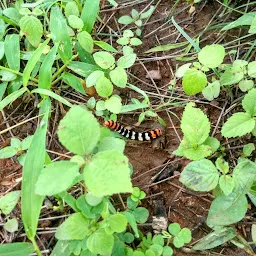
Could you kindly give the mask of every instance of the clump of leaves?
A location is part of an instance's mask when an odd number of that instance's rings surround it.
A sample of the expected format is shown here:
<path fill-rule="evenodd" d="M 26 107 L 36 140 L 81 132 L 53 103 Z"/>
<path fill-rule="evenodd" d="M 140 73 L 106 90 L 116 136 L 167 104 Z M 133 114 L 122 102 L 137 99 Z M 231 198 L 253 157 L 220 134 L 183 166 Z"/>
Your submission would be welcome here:
<path fill-rule="evenodd" d="M 181 128 L 184 135 L 183 139 L 180 144 L 177 150 L 172 153 L 178 156 L 184 156 L 192 160 L 198 160 L 206 157 L 211 155 L 218 149 L 220 144 L 218 140 L 210 136 L 209 137 L 210 129 L 210 123 L 206 115 L 198 108 L 194 108 L 195 104 L 193 103 L 188 103 L 185 108 L 182 118 L 181 123 Z"/>
<path fill-rule="evenodd" d="M 242 136 L 246 134 L 251 132 L 255 137 L 256 135 L 256 123 L 255 119 L 256 113 L 256 89 L 254 88 L 249 91 L 245 96 L 242 102 L 242 106 L 245 111 L 246 112 L 238 112 L 233 114 L 225 123 L 222 128 L 221 132 L 223 136 L 228 138 Z"/>
<path fill-rule="evenodd" d="M 134 23 L 137 27 L 137 28 L 135 32 L 137 36 L 141 36 L 142 30 L 141 32 L 141 28 L 143 24 L 143 20 L 149 18 L 153 13 L 155 9 L 155 7 L 154 6 L 150 6 L 149 10 L 141 13 L 139 14 L 137 10 L 133 9 L 132 8 L 131 15 L 131 16 L 126 15 L 119 18 L 118 21 L 121 24 L 128 25 L 132 23 Z"/>

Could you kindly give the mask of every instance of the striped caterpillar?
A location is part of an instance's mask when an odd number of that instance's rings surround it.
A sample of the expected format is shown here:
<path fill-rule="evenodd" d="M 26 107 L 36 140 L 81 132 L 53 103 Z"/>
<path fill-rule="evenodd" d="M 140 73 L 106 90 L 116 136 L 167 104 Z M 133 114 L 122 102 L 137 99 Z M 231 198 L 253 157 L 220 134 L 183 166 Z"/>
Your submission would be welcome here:
<path fill-rule="evenodd" d="M 105 121 L 103 125 L 106 127 L 109 127 L 110 129 L 119 133 L 123 136 L 129 139 L 134 140 L 145 141 L 149 141 L 157 138 L 161 136 L 162 135 L 162 131 L 159 129 L 155 129 L 148 132 L 142 132 L 142 133 L 135 131 L 127 129 L 124 126 L 117 122 L 110 120 L 109 121 Z"/>

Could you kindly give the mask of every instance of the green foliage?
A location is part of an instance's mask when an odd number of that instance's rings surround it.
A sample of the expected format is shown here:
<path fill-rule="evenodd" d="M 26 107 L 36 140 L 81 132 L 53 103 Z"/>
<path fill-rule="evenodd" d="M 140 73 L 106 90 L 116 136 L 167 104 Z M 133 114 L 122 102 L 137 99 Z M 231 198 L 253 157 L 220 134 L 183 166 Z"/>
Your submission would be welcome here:
<path fill-rule="evenodd" d="M 8 193 L 0 198 L 0 209 L 2 213 L 6 215 L 10 214 L 13 209 L 14 209 L 20 198 L 20 192 L 18 189 L 17 191 L 13 191 Z"/>
<path fill-rule="evenodd" d="M 188 103 L 184 111 L 181 123 L 181 128 L 184 135 L 183 139 L 180 144 L 178 149 L 172 153 L 179 156 L 184 156 L 192 160 L 198 160 L 209 156 L 215 152 L 219 148 L 219 143 L 216 139 L 209 136 L 210 130 L 210 123 L 206 115 L 199 109 L 193 107 L 193 103 Z M 192 119 L 193 115 L 197 117 L 196 119 Z"/>

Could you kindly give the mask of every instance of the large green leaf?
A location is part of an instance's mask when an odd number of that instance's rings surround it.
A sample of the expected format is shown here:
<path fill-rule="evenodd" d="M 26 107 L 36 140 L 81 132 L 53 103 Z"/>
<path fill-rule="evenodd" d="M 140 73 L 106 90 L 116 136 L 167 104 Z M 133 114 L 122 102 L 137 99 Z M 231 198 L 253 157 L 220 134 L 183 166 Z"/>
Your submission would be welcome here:
<path fill-rule="evenodd" d="M 225 195 L 221 195 L 214 199 L 211 205 L 207 219 L 207 225 L 211 227 L 216 226 L 224 226 L 229 225 L 235 223 L 239 221 L 244 217 L 247 210 L 248 203 L 247 202 L 246 196 L 243 194 L 238 195 L 237 193 L 232 193 L 227 196 Z"/>
<path fill-rule="evenodd" d="M 217 186 L 219 178 L 219 174 L 217 169 L 211 161 L 206 159 L 202 159 L 202 160 L 192 162 L 187 165 L 182 172 L 179 180 L 187 187 L 195 191 L 209 191 L 213 189 Z"/>
<path fill-rule="evenodd" d="M 256 89 L 254 88 L 250 90 L 245 96 L 242 102 L 242 105 L 245 111 L 252 116 L 252 117 L 256 115 Z"/>
<path fill-rule="evenodd" d="M 202 48 L 198 55 L 198 60 L 205 66 L 209 68 L 216 68 L 222 63 L 225 56 L 225 49 L 223 46 L 216 44 L 210 44 L 212 45 L 208 45 Z"/>
<path fill-rule="evenodd" d="M 236 236 L 236 233 L 234 229 L 230 227 L 224 227 L 217 231 L 214 231 L 201 239 L 200 240 L 197 244 L 192 247 L 193 250 L 205 250 L 214 248 L 222 244 L 223 244 L 232 239 Z"/>
<path fill-rule="evenodd" d="M 185 72 L 185 73 L 182 80 L 182 84 L 184 91 L 187 95 L 194 95 L 200 92 L 204 89 L 207 84 L 207 78 L 205 74 L 201 71 L 196 69 L 190 69 Z"/>
<path fill-rule="evenodd" d="M 89 230 L 89 225 L 90 223 L 88 219 L 81 213 L 76 213 L 74 214 L 73 214 L 65 220 L 65 222 L 60 225 L 57 230 L 55 235 L 57 239 L 62 240 L 81 240 L 85 238 L 88 234 Z"/>
<path fill-rule="evenodd" d="M 225 123 L 222 128 L 221 132 L 223 136 L 229 138 L 233 137 L 242 136 L 252 131 L 255 125 L 255 120 L 247 113 L 239 112 L 234 114 L 225 122 Z"/>
<path fill-rule="evenodd" d="M 26 233 L 29 239 L 34 239 L 36 232 L 38 220 L 40 213 L 42 204 L 44 197 L 35 194 L 35 185 L 42 169 L 44 165 L 45 159 L 46 149 L 46 135 L 48 122 L 48 118 L 50 106 L 50 102 L 45 100 L 46 107 L 46 111 L 44 116 L 33 137 L 32 142 L 30 146 L 26 155 L 25 162 L 23 169 L 22 190 L 21 204 L 22 218 L 24 225 Z"/>
<path fill-rule="evenodd" d="M 4 43 L 4 51 L 7 61 L 9 68 L 15 70 L 15 71 L 19 71 L 20 69 L 20 39 L 18 34 L 13 34 L 9 35 L 6 35 Z"/>
<path fill-rule="evenodd" d="M 0 246 L 0 256 L 27 256 L 33 253 L 34 252 L 34 248 L 32 243 L 22 242 L 18 242 L 14 243 L 2 244 Z"/>
<path fill-rule="evenodd" d="M 75 163 L 68 161 L 63 161 L 65 160 L 61 161 L 55 162 L 47 165 L 42 171 L 39 177 L 38 178 L 35 189 L 36 194 L 45 196 L 48 195 L 54 195 L 58 193 L 60 193 L 68 189 L 73 183 L 74 179 L 78 176 L 79 176 L 79 166 Z"/>
<path fill-rule="evenodd" d="M 97 154 L 92 157 L 89 163 L 85 166 L 84 171 L 84 175 L 85 183 L 89 191 L 93 193 L 94 195 L 99 197 L 113 194 L 118 193 L 132 192 L 132 188 L 130 176 L 130 172 L 128 163 L 128 159 L 121 153 L 116 151 L 108 150 L 97 153 Z"/>
<path fill-rule="evenodd" d="M 60 43 L 58 50 L 58 52 L 60 56 L 64 63 L 68 63 L 71 60 L 72 56 L 72 44 L 71 39 L 68 32 L 67 25 L 65 18 L 63 16 L 61 9 L 57 6 L 55 4 L 55 6 L 51 8 L 50 21 L 50 29 L 53 40 L 55 44 Z"/>
<path fill-rule="evenodd" d="M 40 44 L 42 35 L 43 35 L 43 27 L 40 20 L 36 17 L 32 15 L 26 15 L 22 17 L 20 21 L 20 26 L 21 30 L 26 36 L 28 40 L 32 46 L 36 47 Z"/>
<path fill-rule="evenodd" d="M 210 123 L 207 117 L 203 112 L 202 110 L 193 107 L 193 103 L 188 103 L 183 113 L 181 124 L 181 128 L 183 133 L 186 140 L 190 142 L 192 146 L 196 146 L 201 144 L 208 138 L 210 130 Z"/>
<path fill-rule="evenodd" d="M 75 106 L 70 109 L 66 115 L 60 122 L 58 129 L 58 134 L 60 142 L 69 150 L 78 155 L 83 155 L 91 153 L 97 144 L 99 139 L 100 133 L 100 127 L 97 121 L 92 114 L 92 113 L 82 106 Z"/>

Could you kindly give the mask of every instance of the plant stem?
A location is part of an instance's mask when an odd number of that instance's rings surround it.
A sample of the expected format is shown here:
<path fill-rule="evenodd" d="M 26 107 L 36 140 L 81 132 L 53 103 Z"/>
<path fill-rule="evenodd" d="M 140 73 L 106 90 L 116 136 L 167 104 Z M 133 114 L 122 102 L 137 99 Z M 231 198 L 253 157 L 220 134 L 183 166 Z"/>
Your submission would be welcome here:
<path fill-rule="evenodd" d="M 31 240 L 33 245 L 36 253 L 38 256 L 42 256 L 41 252 L 34 238 L 32 239 Z"/>

